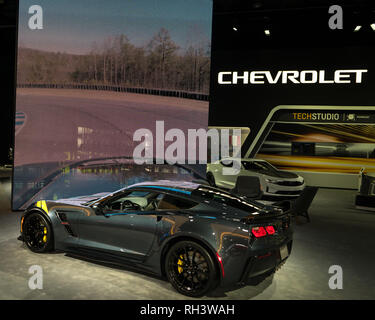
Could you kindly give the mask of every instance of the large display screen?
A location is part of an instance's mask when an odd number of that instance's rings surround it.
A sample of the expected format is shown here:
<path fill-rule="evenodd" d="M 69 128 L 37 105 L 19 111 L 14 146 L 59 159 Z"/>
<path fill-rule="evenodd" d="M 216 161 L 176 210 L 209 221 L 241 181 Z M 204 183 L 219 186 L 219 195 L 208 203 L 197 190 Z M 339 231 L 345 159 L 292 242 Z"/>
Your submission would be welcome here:
<path fill-rule="evenodd" d="M 90 186 L 95 185 L 94 192 L 108 192 L 136 181 L 153 179 L 153 172 L 158 172 L 158 179 L 162 170 L 146 167 L 136 170 L 129 170 L 129 162 L 135 148 L 140 142 L 134 140 L 134 133 L 141 128 L 151 131 L 154 144 L 160 143 L 155 133 L 157 120 L 165 130 L 176 127 L 186 133 L 188 129 L 208 128 L 208 93 L 209 89 L 212 0 L 121 0 L 71 0 L 59 1 L 41 0 L 35 1 L 19 0 L 19 23 L 14 168 L 13 189 L 13 209 L 18 209 L 47 195 L 56 199 L 68 196 L 76 196 L 91 193 Z M 75 189 L 72 184 L 79 185 L 79 181 L 87 181 L 89 175 L 90 183 Z M 167 169 L 170 180 L 170 173 L 176 173 L 175 178 L 180 178 L 175 168 Z"/>

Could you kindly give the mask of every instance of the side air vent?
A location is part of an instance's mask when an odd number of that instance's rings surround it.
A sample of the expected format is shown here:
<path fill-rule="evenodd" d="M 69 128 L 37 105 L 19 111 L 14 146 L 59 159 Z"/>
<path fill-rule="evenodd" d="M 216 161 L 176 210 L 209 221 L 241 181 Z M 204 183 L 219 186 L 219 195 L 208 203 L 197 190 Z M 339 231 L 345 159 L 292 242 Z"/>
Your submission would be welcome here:
<path fill-rule="evenodd" d="M 66 213 L 60 210 L 56 210 L 56 213 L 61 222 L 61 223 L 64 227 L 66 231 L 70 236 L 77 237 L 77 236 L 70 225 L 70 224 L 67 218 Z"/>
<path fill-rule="evenodd" d="M 71 236 L 76 237 L 78 236 L 73 232 L 73 231 L 70 225 L 64 225 L 64 226 L 66 230 Z"/>
<path fill-rule="evenodd" d="M 56 213 L 59 218 L 62 222 L 68 222 L 65 212 L 60 211 L 56 211 Z"/>

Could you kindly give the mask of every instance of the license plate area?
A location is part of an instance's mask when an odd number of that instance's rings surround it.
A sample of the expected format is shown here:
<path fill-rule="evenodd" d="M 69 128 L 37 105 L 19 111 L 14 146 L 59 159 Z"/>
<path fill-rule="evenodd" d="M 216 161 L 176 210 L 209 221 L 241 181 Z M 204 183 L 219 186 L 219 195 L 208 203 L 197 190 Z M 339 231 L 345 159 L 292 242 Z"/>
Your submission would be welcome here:
<path fill-rule="evenodd" d="M 285 245 L 281 247 L 280 250 L 280 256 L 281 260 L 283 260 L 287 258 L 289 254 L 287 245 Z"/>

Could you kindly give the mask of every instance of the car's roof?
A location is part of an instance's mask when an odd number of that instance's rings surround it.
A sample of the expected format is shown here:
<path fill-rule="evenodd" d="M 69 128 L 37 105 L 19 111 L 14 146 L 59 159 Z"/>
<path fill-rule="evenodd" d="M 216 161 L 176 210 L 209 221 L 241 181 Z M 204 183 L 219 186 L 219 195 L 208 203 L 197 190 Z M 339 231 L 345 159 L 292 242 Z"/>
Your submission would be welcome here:
<path fill-rule="evenodd" d="M 199 189 L 203 191 L 207 191 L 215 193 L 222 195 L 226 195 L 233 199 L 237 198 L 241 202 L 245 201 L 238 196 L 237 196 L 225 191 L 208 185 L 204 185 L 191 182 L 163 180 L 158 180 L 160 181 L 144 182 L 132 185 L 125 189 L 130 189 L 134 187 L 142 187 L 160 189 L 180 193 L 191 195 L 194 190 Z M 259 208 L 259 203 L 255 204 L 254 202 L 249 201 L 247 202 L 251 202 L 252 206 Z"/>
<path fill-rule="evenodd" d="M 201 185 L 196 183 L 183 181 L 163 180 L 160 180 L 156 181 L 144 182 L 131 185 L 124 189 L 128 189 L 138 187 L 146 187 L 163 189 L 168 188 L 178 189 L 185 190 L 194 190 L 196 189 Z"/>

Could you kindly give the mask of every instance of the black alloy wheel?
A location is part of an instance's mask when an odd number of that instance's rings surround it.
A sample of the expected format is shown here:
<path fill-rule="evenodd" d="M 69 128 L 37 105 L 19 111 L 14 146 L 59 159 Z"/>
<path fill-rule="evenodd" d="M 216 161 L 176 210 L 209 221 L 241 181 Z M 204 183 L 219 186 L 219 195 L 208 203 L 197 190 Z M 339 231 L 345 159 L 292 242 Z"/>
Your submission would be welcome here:
<path fill-rule="evenodd" d="M 207 250 L 196 242 L 190 241 L 182 241 L 173 245 L 167 253 L 165 267 L 168 280 L 178 292 L 187 296 L 196 297 L 200 297 L 212 290 L 218 285 L 218 277 L 217 268 L 211 256 Z"/>
<path fill-rule="evenodd" d="M 52 250 L 53 246 L 53 240 L 52 229 L 47 219 L 40 213 L 35 212 L 25 217 L 23 224 L 23 237 L 24 241 L 29 249 L 34 252 L 38 253 L 42 253 L 47 252 Z"/>

